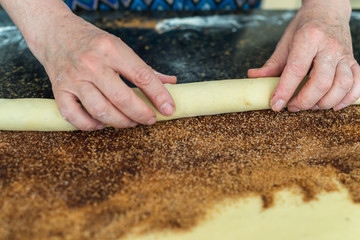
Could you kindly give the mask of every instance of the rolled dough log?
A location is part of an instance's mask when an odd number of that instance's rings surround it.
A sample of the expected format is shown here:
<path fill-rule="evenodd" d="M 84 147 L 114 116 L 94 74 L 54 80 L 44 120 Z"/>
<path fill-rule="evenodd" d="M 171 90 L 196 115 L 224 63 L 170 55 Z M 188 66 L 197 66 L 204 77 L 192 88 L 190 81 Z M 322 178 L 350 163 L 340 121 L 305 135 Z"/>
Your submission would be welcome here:
<path fill-rule="evenodd" d="M 46 99 L 28 98 L 26 99 L 0 99 L 0 130 L 29 131 L 73 131 L 77 129 L 64 119 L 61 115 L 54 100 L 52 99 Z"/>
<path fill-rule="evenodd" d="M 259 78 L 255 79 L 245 79 L 223 80 L 173 85 L 167 84 L 165 85 L 173 97 L 176 105 L 176 111 L 172 116 L 168 117 L 162 115 L 156 110 L 145 96 L 140 90 L 135 88 L 134 90 L 156 113 L 158 121 L 205 115 L 211 115 L 234 112 L 269 109 L 271 96 L 278 82 L 279 78 Z M 35 131 L 72 131 L 76 129 L 61 116 L 54 100 L 50 99 L 0 99 L 0 130 Z M 359 100 L 354 104 L 360 104 Z"/>

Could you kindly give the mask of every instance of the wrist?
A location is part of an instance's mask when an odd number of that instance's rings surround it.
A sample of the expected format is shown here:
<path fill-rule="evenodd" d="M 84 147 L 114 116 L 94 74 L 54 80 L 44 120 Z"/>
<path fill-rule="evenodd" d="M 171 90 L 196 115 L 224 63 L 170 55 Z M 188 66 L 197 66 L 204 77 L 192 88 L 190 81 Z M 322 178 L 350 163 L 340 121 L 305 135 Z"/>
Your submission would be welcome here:
<path fill-rule="evenodd" d="M 346 19 L 347 21 L 351 21 L 350 20 L 352 9 L 351 5 L 350 0 L 330 0 L 326 1 L 312 0 L 302 0 L 302 6 L 300 10 L 304 9 L 308 10 L 312 10 L 312 8 L 315 12 L 317 9 L 328 12 L 328 14 L 330 17 L 333 12 L 333 16 L 340 17 Z M 330 11 L 331 14 L 329 14 Z"/>
<path fill-rule="evenodd" d="M 66 17 L 74 15 L 75 16 L 62 0 L 49 0 L 45 1 L 41 0 L 0 0 L 1 4 L 11 18 L 22 34 L 30 50 L 43 65 L 43 56 L 48 43 L 52 41 L 52 36 L 50 35 L 59 30 L 59 25 L 65 25 L 64 20 L 65 22 Z"/>
<path fill-rule="evenodd" d="M 37 18 L 34 23 L 26 26 L 28 28 L 31 26 L 35 26 L 36 30 L 35 32 L 33 28 L 27 29 L 20 29 L 28 46 L 31 51 L 43 65 L 46 61 L 48 52 L 53 47 L 53 44 L 62 33 L 61 32 L 66 31 L 66 27 L 71 25 L 71 19 L 77 16 L 72 13 L 70 9 L 66 6 L 61 6 L 56 8 L 55 13 L 52 11 L 46 11 L 39 13 Z M 52 49 L 55 51 L 57 49 Z M 65 32 L 62 34 L 65 35 Z M 62 5 L 62 1 L 60 5 Z"/>

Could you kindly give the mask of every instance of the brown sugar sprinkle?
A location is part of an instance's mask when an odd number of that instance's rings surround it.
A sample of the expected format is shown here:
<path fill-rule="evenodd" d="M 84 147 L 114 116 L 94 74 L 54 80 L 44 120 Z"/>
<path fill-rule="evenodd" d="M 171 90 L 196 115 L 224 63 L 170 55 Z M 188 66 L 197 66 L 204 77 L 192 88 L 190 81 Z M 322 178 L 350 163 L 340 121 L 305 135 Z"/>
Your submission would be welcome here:
<path fill-rule="evenodd" d="M 124 17 L 120 19 L 111 20 L 103 19 L 102 22 L 98 23 L 99 27 L 108 28 L 132 28 L 151 29 L 155 29 L 158 22 L 157 20 L 153 19 L 149 19 L 145 17 L 141 17 L 141 16 L 135 18 L 130 16 L 126 17 Z"/>
<path fill-rule="evenodd" d="M 360 202 L 360 108 L 353 106 L 339 112 L 327 111 L 292 113 L 284 112 L 261 111 L 190 118 L 158 123 L 153 126 L 139 126 L 133 129 L 114 130 L 110 128 L 102 131 L 90 132 L 0 132 L 0 239 L 45 239 L 56 238 L 79 239 L 117 239 L 136 229 L 141 229 L 145 232 L 167 229 L 186 230 L 194 226 L 203 219 L 210 207 L 228 198 L 237 199 L 254 194 L 261 196 L 265 208 L 273 206 L 273 193 L 285 188 L 299 186 L 303 191 L 305 201 L 313 200 L 319 192 L 337 190 L 336 184 L 331 179 L 336 179 L 347 188 L 354 202 Z"/>

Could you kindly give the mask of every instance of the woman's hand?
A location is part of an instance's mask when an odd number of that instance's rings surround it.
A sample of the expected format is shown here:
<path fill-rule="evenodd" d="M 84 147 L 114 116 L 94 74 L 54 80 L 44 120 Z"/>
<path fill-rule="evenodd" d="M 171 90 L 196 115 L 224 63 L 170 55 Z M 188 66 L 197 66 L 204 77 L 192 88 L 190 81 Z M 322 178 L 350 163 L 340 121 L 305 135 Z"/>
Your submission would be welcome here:
<path fill-rule="evenodd" d="M 56 102 L 63 117 L 78 129 L 87 130 L 101 129 L 108 125 L 119 128 L 135 127 L 138 123 L 149 125 L 156 123 L 155 112 L 143 102 L 123 81 L 120 76 L 124 77 L 140 88 L 158 110 L 165 115 L 170 115 L 174 112 L 175 104 L 170 94 L 164 86 L 163 83 L 176 83 L 176 77 L 164 75 L 154 71 L 142 60 L 120 39 L 98 28 L 73 14 L 61 0 L 0 0 L 18 26 L 33 53 L 43 65 L 51 81 Z"/>
<path fill-rule="evenodd" d="M 100 129 L 106 124 L 119 128 L 134 127 L 139 123 L 149 125 L 154 124 L 156 120 L 155 114 L 121 79 L 120 75 L 131 81 L 146 94 L 157 109 L 164 115 L 172 115 L 175 105 L 169 93 L 162 83 L 176 83 L 176 77 L 171 77 L 155 72 L 145 63 L 123 42 L 118 38 L 103 31 L 75 16 L 71 16 L 71 26 L 62 27 L 58 26 L 52 41 L 47 44 L 46 58 L 43 63 L 52 83 L 55 99 L 63 117 L 79 129 L 87 130 Z"/>
<path fill-rule="evenodd" d="M 264 77 L 277 76 L 281 75 L 279 83 L 274 92 L 271 101 L 271 106 L 274 111 L 280 111 L 287 103 L 288 110 L 293 112 L 310 109 L 314 110 L 323 109 L 330 109 L 339 110 L 355 102 L 360 96 L 360 68 L 357 62 L 354 58 L 353 53 L 349 22 L 351 11 L 350 2 L 341 0 L 320 1 L 314 0 L 303 0 L 303 5 L 288 27 L 278 44 L 274 53 L 262 68 L 258 69 L 251 69 L 247 72 L 249 77 Z M 306 84 L 295 97 L 291 99 L 295 91 L 310 69 L 311 69 L 308 82 Z"/>

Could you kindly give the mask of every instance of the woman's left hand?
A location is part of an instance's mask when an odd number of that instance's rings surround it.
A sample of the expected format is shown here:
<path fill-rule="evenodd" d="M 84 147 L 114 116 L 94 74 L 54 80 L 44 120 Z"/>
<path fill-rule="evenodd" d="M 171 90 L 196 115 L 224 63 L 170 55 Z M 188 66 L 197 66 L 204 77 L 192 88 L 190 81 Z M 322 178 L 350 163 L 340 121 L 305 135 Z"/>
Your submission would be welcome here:
<path fill-rule="evenodd" d="M 247 72 L 249 77 L 268 77 L 281 75 L 279 83 L 274 92 L 271 101 L 271 106 L 274 111 L 279 111 L 287 105 L 288 110 L 292 112 L 311 109 L 313 110 L 333 108 L 335 110 L 339 110 L 353 104 L 360 96 L 360 69 L 359 65 L 355 59 L 353 53 L 349 21 L 351 13 L 351 8 L 349 0 L 332 0 L 328 1 L 308 0 L 303 0 L 303 5 L 288 27 L 278 44 L 273 54 L 263 67 L 259 69 L 251 69 Z M 311 68 L 308 82 L 304 85 L 298 94 L 291 99 L 299 85 Z"/>

